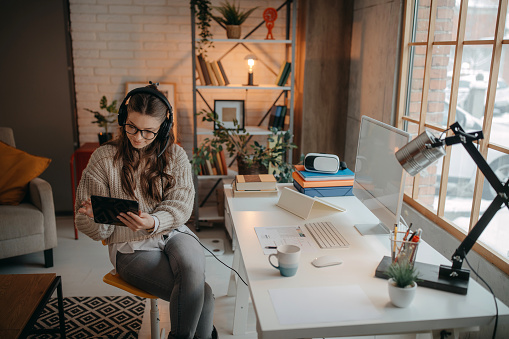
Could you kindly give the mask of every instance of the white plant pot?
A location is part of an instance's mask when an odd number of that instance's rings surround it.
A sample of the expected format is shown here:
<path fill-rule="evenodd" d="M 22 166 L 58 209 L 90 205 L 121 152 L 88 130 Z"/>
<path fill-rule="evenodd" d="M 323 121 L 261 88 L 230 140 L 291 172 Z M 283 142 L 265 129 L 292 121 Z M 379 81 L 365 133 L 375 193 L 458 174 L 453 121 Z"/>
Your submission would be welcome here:
<path fill-rule="evenodd" d="M 388 288 L 390 299 L 393 304 L 398 307 L 404 308 L 409 306 L 413 299 L 415 295 L 417 287 L 417 283 L 414 282 L 413 286 L 408 286 L 404 288 L 397 287 L 393 279 L 392 278 L 388 280 Z"/>

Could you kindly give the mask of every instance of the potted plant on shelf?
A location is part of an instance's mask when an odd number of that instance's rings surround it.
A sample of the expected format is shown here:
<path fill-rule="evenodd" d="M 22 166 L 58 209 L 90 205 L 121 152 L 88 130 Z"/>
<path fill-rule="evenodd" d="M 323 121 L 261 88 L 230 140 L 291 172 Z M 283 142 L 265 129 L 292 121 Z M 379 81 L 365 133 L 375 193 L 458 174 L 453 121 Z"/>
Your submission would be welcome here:
<path fill-rule="evenodd" d="M 112 139 L 113 135 L 108 129 L 109 124 L 115 123 L 118 119 L 117 100 L 114 100 L 108 105 L 107 97 L 103 96 L 100 101 L 100 108 L 104 109 L 109 113 L 103 114 L 97 111 L 86 108 L 84 109 L 94 114 L 95 119 L 94 123 L 98 124 L 100 127 L 104 128 L 104 132 L 99 133 L 98 136 L 100 145 Z"/>
<path fill-rule="evenodd" d="M 204 115 L 201 120 L 216 123 L 216 128 L 213 132 L 213 138 L 205 138 L 200 146 L 194 150 L 192 163 L 195 174 L 198 174 L 201 166 L 205 164 L 206 160 L 210 158 L 211 153 L 222 151 L 224 148 L 230 157 L 236 156 L 239 174 L 257 174 L 268 173 L 269 165 L 278 170 L 272 172 L 279 182 L 291 182 L 292 165 L 287 163 L 284 159 L 285 153 L 297 147 L 291 140 L 292 134 L 288 131 L 280 131 L 275 128 L 271 129 L 271 134 L 268 138 L 269 146 L 263 145 L 256 141 L 251 142 L 251 135 L 241 128 L 236 120 L 234 120 L 234 129 L 227 129 L 222 122 L 216 119 L 217 115 L 211 112 L 202 111 L 197 115 Z"/>
<path fill-rule="evenodd" d="M 388 283 L 389 295 L 392 303 L 396 306 L 404 308 L 410 305 L 415 295 L 417 287 L 417 283 L 419 280 L 419 273 L 412 264 L 406 261 L 393 263 L 389 268 L 386 273 L 389 278 Z"/>
<path fill-rule="evenodd" d="M 192 10 L 194 9 L 196 16 L 196 24 L 199 30 L 199 35 L 200 39 L 197 40 L 196 45 L 197 54 L 201 54 L 206 57 L 207 48 L 214 48 L 213 44 L 211 40 L 213 38 L 213 34 L 210 30 L 210 23 L 212 16 L 212 12 L 211 4 L 210 0 L 191 0 L 190 2 Z"/>
<path fill-rule="evenodd" d="M 221 13 L 222 17 L 212 16 L 213 19 L 220 24 L 226 26 L 227 36 L 230 39 L 239 39 L 241 35 L 241 25 L 257 7 L 252 8 L 246 11 L 240 11 L 240 6 L 236 6 L 234 1 L 232 5 L 228 0 L 226 0 L 221 6 L 213 8 Z"/>

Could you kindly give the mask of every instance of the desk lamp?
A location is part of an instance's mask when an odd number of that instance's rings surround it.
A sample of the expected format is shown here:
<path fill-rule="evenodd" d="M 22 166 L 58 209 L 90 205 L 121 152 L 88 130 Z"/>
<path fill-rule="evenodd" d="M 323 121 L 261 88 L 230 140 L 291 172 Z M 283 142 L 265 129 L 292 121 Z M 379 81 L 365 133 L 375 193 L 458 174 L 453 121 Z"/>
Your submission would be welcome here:
<path fill-rule="evenodd" d="M 425 286 L 460 294 L 467 294 L 470 271 L 462 268 L 463 260 L 496 213 L 504 204 L 509 208 L 509 179 L 505 184 L 501 182 L 472 141 L 483 139 L 483 131 L 466 133 L 457 121 L 449 127 L 455 135 L 440 140 L 427 131 L 423 133 L 395 153 L 397 159 L 406 171 L 413 176 L 446 154 L 444 147 L 461 143 L 496 192 L 496 196 L 488 208 L 453 254 L 452 259 L 452 266 L 440 265 L 437 276 L 436 270 L 430 265 L 415 262 L 417 269 L 421 270 L 418 264 L 432 267 L 423 267 L 423 279 Z"/>
<path fill-rule="evenodd" d="M 258 86 L 253 84 L 253 67 L 256 59 L 258 58 L 253 54 L 248 54 L 244 59 L 248 61 L 249 70 L 248 71 L 248 83 L 244 86 Z"/>

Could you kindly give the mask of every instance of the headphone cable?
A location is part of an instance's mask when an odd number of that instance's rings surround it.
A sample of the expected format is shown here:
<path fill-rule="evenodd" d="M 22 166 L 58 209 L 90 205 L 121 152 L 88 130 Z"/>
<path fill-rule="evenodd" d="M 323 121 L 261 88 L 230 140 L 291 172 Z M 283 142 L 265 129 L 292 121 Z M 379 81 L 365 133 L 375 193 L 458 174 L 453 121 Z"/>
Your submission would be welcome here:
<path fill-rule="evenodd" d="M 236 273 L 240 280 L 247 286 L 249 286 L 245 281 L 235 269 L 229 266 L 219 259 L 216 255 L 200 242 L 198 238 L 193 235 L 186 232 L 183 232 L 177 229 L 174 230 L 180 233 L 185 234 L 192 237 L 193 238 L 205 249 L 210 253 L 211 253 L 214 258 L 222 264 L 231 270 Z"/>

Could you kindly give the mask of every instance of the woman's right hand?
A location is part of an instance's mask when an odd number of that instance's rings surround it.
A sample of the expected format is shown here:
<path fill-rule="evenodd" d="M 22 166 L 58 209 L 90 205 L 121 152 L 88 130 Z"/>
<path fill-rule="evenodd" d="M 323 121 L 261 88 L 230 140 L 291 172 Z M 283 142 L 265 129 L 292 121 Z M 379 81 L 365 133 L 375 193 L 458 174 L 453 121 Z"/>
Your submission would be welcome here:
<path fill-rule="evenodd" d="M 81 206 L 78 211 L 79 213 L 87 215 L 90 218 L 94 218 L 91 202 L 91 201 L 89 198 L 87 201 L 83 201 L 81 204 Z"/>

